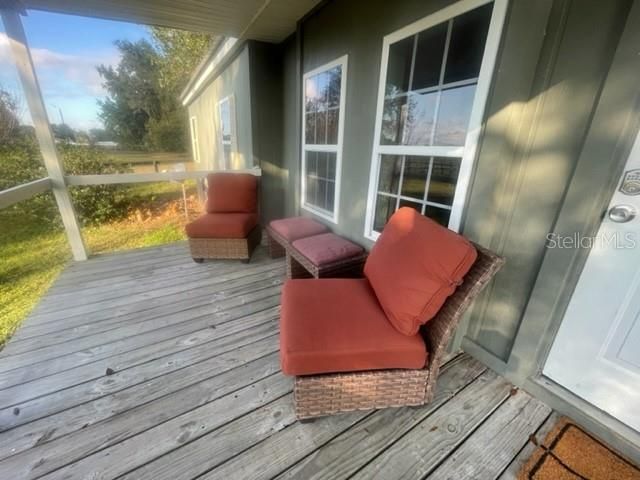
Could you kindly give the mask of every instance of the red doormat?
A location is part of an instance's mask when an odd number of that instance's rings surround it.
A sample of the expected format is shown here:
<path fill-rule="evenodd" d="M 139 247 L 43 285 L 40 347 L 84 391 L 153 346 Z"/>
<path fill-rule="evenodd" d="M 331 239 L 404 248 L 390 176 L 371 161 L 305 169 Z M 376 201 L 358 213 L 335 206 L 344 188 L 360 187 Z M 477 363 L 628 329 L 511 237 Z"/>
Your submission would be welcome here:
<path fill-rule="evenodd" d="M 562 417 L 555 425 L 545 438 L 542 444 L 537 444 L 535 451 L 517 475 L 519 480 L 640 480 L 640 470 L 619 455 L 584 431 L 570 420 Z"/>

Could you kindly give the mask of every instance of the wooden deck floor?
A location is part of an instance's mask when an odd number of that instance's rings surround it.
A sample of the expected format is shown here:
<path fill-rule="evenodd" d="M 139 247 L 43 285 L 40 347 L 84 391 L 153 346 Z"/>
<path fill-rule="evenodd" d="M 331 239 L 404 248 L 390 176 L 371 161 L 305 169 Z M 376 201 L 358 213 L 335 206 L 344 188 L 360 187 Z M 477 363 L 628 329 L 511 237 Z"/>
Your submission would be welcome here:
<path fill-rule="evenodd" d="M 285 479 L 394 478 L 471 479 L 512 478 L 532 447 L 527 438 L 548 428 L 555 417 L 547 406 L 518 390 L 465 354 L 453 357 L 442 371 L 435 400 L 429 406 L 349 414 L 302 424 L 295 421 L 292 406 L 292 380 L 280 374 L 278 356 L 279 295 L 284 271 L 282 260 L 271 260 L 259 249 L 250 265 L 229 261 L 193 264 L 183 243 L 164 247 L 103 256 L 69 266 L 0 355 L 0 479 L 53 478 L 201 479 Z"/>

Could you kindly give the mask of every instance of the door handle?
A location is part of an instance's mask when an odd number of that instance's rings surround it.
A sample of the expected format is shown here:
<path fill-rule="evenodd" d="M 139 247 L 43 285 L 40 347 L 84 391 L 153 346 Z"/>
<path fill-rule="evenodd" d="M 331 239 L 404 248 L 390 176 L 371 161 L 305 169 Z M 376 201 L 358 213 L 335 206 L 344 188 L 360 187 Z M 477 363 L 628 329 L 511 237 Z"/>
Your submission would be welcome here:
<path fill-rule="evenodd" d="M 625 223 L 631 221 L 636 215 L 636 210 L 633 206 L 629 205 L 616 205 L 609 210 L 608 215 L 610 220 L 617 223 Z"/>

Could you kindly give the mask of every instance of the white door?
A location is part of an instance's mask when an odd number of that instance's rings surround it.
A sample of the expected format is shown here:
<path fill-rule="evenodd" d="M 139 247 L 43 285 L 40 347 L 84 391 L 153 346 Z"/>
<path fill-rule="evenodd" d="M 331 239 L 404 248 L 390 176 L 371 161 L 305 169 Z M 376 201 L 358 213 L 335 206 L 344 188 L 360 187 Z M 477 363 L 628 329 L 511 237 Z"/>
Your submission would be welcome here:
<path fill-rule="evenodd" d="M 595 239 L 585 238 L 573 238 L 584 245 L 593 245 L 543 370 L 544 375 L 636 430 L 640 432 L 640 135 L 638 135 L 617 188 Z"/>

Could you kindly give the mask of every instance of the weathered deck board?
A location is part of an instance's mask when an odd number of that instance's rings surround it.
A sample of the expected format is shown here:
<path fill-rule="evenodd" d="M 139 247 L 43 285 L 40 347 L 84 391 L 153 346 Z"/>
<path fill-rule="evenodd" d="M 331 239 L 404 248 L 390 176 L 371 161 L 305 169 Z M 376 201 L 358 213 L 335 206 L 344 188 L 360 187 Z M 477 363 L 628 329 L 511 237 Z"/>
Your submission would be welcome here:
<path fill-rule="evenodd" d="M 550 409 L 521 391 L 510 396 L 511 386 L 467 355 L 453 356 L 442 372 L 434 401 L 423 408 L 361 412 L 321 419 L 307 425 L 295 421 L 292 402 L 292 381 L 279 372 L 277 324 L 280 292 L 284 271 L 282 259 L 269 259 L 261 247 L 249 266 L 235 261 L 209 262 L 199 266 L 191 261 L 185 243 L 107 255 L 69 266 L 0 355 L 0 478 L 33 478 L 222 479 L 455 478 L 511 478 L 527 455 L 527 436 L 536 432 L 542 436 Z"/>

